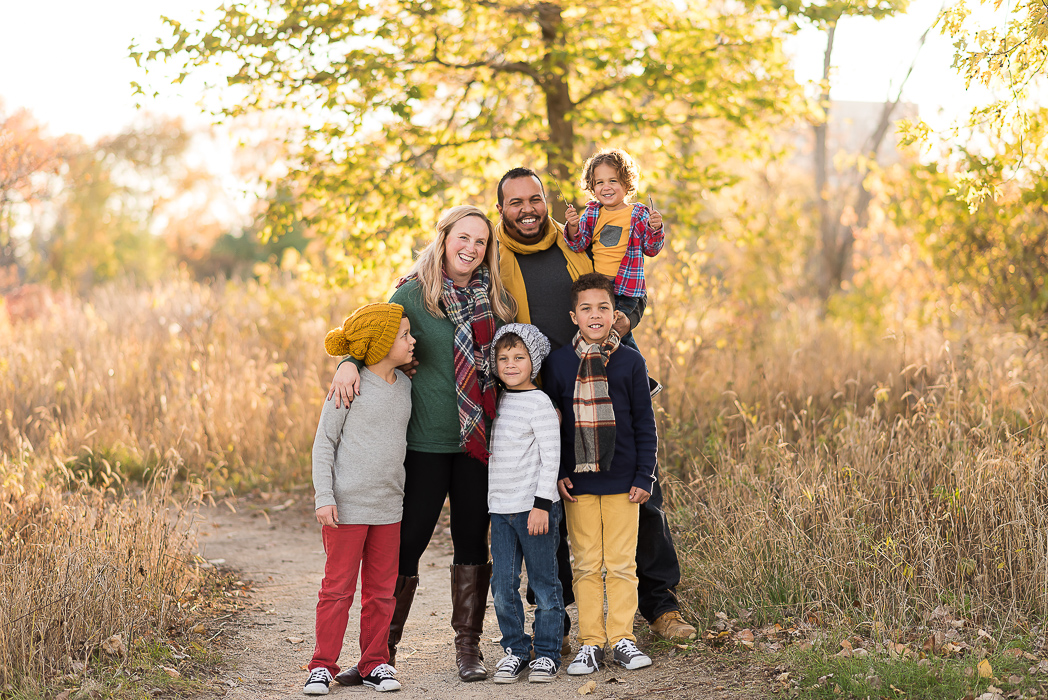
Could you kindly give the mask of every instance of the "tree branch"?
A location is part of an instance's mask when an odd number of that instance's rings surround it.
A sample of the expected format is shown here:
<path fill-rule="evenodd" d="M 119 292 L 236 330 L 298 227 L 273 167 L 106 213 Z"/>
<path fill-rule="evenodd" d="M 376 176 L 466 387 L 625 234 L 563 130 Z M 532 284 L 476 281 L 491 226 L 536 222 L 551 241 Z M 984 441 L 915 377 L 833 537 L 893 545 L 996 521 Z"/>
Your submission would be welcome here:
<path fill-rule="evenodd" d="M 542 84 L 541 75 L 534 67 L 523 61 L 511 62 L 498 61 L 489 59 L 465 63 L 451 63 L 444 60 L 439 56 L 438 48 L 440 44 L 439 34 L 434 33 L 435 38 L 433 52 L 431 58 L 420 63 L 435 63 L 441 66 L 458 70 L 466 70 L 478 68 L 488 68 L 497 72 L 523 74 L 529 76 L 538 84 Z"/>

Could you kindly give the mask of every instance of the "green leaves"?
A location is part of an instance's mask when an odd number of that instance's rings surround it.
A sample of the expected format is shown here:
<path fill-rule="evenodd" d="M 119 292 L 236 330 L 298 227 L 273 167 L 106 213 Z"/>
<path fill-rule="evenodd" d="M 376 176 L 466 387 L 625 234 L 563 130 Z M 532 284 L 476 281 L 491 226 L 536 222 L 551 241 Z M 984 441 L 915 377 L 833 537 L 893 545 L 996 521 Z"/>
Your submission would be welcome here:
<path fill-rule="evenodd" d="M 220 113 L 233 116 L 261 110 L 289 116 L 285 147 L 291 170 L 281 184 L 294 199 L 269 211 L 269 217 L 300 216 L 318 236 L 403 236 L 431 223 L 443 206 L 468 200 L 492 201 L 493 184 L 508 168 L 523 164 L 546 170 L 559 189 L 568 190 L 590 148 L 607 143 L 642 152 L 668 150 L 647 168 L 651 183 L 682 183 L 681 200 L 694 199 L 698 191 L 686 192 L 695 172 L 713 172 L 702 188 L 727 180 L 720 165 L 743 153 L 747 139 L 740 133 L 722 143 L 700 137 L 713 122 L 731 132 L 759 130 L 800 106 L 780 41 L 786 26 L 777 13 L 725 11 L 704 2 L 609 0 L 597 12 L 584 1 L 508 5 L 450 0 L 431 2 L 272 0 L 226 7 L 215 25 L 196 24 L 188 30 L 170 20 L 171 35 L 143 60 L 151 70 L 168 60 L 189 72 L 206 65 L 229 76 Z"/>

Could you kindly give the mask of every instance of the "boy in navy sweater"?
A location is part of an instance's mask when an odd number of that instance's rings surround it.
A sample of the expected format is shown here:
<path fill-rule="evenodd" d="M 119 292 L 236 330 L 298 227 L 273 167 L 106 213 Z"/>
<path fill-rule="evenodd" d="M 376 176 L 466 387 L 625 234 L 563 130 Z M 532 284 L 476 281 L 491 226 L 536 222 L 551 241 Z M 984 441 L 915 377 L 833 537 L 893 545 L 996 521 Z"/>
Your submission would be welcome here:
<path fill-rule="evenodd" d="M 597 272 L 580 276 L 572 286 L 570 316 L 579 329 L 572 343 L 564 346 L 546 358 L 542 385 L 561 412 L 561 462 L 558 487 L 565 505 L 565 515 L 573 557 L 573 586 L 579 614 L 579 652 L 566 671 L 570 675 L 592 674 L 604 659 L 606 644 L 611 646 L 612 661 L 630 670 L 650 665 L 652 661 L 637 648 L 632 630 L 637 601 L 636 557 L 639 506 L 649 498 L 655 478 L 657 437 L 644 360 L 637 351 L 623 344 L 612 326 L 614 319 L 614 289 L 610 280 Z M 607 621 L 603 611 L 606 592 L 608 605 Z M 606 581 L 601 578 L 602 567 L 607 570 Z"/>

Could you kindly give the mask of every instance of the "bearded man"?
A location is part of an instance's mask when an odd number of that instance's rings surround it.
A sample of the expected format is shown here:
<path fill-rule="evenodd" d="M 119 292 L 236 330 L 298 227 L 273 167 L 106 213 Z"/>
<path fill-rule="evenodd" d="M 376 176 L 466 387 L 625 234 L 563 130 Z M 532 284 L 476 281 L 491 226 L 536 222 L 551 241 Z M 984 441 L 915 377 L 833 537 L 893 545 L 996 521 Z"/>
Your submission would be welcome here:
<path fill-rule="evenodd" d="M 569 315 L 571 283 L 580 276 L 593 271 L 592 261 L 587 254 L 572 252 L 562 236 L 563 226 L 549 216 L 545 193 L 539 176 L 529 168 L 515 168 L 505 174 L 497 187 L 497 206 L 501 219 L 495 226 L 500 248 L 500 274 L 504 286 L 516 299 L 518 310 L 516 322 L 535 324 L 549 339 L 553 350 L 571 342 L 577 329 Z M 662 509 L 663 495 L 657 478 L 650 499 L 640 506 L 637 563 L 639 610 L 657 636 L 670 640 L 695 639 L 697 630 L 682 619 L 675 589 L 680 581 L 680 566 L 665 514 Z M 566 606 L 574 601 L 566 535 L 562 526 L 558 565 Z M 614 327 L 621 337 L 639 323 L 646 306 L 646 298 L 642 298 L 637 310 L 629 317 L 617 311 Z"/>

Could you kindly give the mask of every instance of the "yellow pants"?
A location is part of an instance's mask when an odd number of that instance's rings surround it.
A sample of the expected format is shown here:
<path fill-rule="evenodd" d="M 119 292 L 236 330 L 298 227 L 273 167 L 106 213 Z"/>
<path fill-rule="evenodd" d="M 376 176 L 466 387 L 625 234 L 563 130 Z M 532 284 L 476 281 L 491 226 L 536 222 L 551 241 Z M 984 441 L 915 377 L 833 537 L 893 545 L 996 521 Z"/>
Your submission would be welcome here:
<path fill-rule="evenodd" d="M 636 557 L 639 515 L 639 505 L 629 501 L 628 493 L 609 495 L 579 495 L 575 503 L 564 501 L 567 528 L 573 557 L 573 587 L 578 611 L 580 644 L 600 646 L 613 645 L 624 638 L 636 641 L 632 631 L 638 604 L 638 579 L 636 573 Z M 604 616 L 605 590 L 607 596 L 608 610 L 606 624 Z M 607 572 L 602 580 L 602 569 Z"/>

